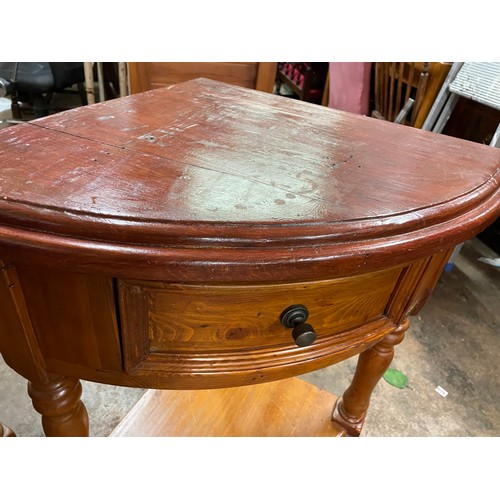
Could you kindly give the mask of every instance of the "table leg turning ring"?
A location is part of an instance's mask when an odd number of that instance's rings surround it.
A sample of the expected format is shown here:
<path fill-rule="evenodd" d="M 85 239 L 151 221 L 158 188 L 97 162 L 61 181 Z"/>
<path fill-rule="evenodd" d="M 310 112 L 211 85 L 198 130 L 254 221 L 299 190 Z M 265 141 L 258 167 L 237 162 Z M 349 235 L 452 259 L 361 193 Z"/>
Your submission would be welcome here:
<path fill-rule="evenodd" d="M 359 355 L 358 361 L 354 377 L 348 389 L 344 392 L 343 396 L 338 398 L 333 411 L 332 420 L 344 427 L 350 436 L 359 436 L 363 426 L 372 393 L 379 380 L 390 365 L 394 355 L 394 346 L 402 342 L 410 323 L 407 317 L 394 331 L 386 335 L 376 344 Z"/>
<path fill-rule="evenodd" d="M 45 382 L 31 380 L 28 384 L 28 392 L 36 411 L 42 415 L 42 425 L 46 436 L 53 437 L 85 437 L 89 435 L 89 427 L 87 410 L 81 401 L 82 387 L 80 381 L 59 375 L 49 374 Z"/>
<path fill-rule="evenodd" d="M 15 433 L 8 427 L 3 424 L 0 421 L 0 437 L 16 437 Z"/>

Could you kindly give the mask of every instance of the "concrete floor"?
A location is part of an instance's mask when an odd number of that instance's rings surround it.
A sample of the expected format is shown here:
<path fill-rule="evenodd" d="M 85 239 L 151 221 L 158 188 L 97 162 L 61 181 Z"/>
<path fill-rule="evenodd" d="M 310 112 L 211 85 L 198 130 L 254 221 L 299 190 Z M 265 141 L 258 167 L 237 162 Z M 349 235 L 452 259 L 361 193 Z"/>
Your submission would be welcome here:
<path fill-rule="evenodd" d="M 396 347 L 395 356 L 391 366 L 407 375 L 409 388 L 398 389 L 381 380 L 375 389 L 363 431 L 363 436 L 484 436 L 489 437 L 500 436 L 500 366 L 497 359 L 500 348 L 500 269 L 477 261 L 480 256 L 495 258 L 496 254 L 477 239 L 466 242 L 452 270 L 443 273 L 431 296 L 419 315 L 411 319 L 411 325 L 402 344 Z M 346 362 L 303 377 L 321 388 L 341 395 L 354 373 L 355 358 Z M 435 390 L 439 385 L 449 393 L 446 397 L 439 395 Z"/>
<path fill-rule="evenodd" d="M 496 257 L 495 253 L 475 238 L 465 244 L 452 271 L 443 273 L 432 295 L 420 315 L 414 318 L 404 342 L 398 346 L 392 366 L 407 375 L 409 388 L 398 389 L 381 380 L 375 390 L 363 432 L 364 436 L 500 436 L 500 365 L 497 358 L 500 351 L 500 269 L 477 260 L 479 256 Z M 143 390 L 107 386 L 83 381 L 82 399 L 89 411 L 91 436 L 107 436 L 143 394 Z M 10 369 L 0 358 L 0 421 L 14 429 L 18 436 L 43 436 L 38 413 L 33 410 L 27 393 L 25 380 Z M 349 384 L 354 371 L 356 358 L 300 377 L 321 388 L 340 395 Z M 439 385 L 449 393 L 445 398 L 434 390 Z"/>

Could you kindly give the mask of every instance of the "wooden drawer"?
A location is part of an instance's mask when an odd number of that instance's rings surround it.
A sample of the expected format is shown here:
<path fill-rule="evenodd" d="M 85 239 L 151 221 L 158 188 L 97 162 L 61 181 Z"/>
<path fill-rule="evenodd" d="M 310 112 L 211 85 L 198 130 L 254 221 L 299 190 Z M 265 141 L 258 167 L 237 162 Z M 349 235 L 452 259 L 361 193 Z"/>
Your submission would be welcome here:
<path fill-rule="evenodd" d="M 249 370 L 258 353 L 267 353 L 269 361 L 273 357 L 278 360 L 286 351 L 288 357 L 298 351 L 307 351 L 311 359 L 319 355 L 313 351 L 320 350 L 335 337 L 382 318 L 387 304 L 400 274 L 400 267 L 352 277 L 321 281 L 286 284 L 242 285 L 216 285 L 172 284 L 152 281 L 120 280 L 118 286 L 120 301 L 125 368 L 129 372 L 147 369 L 155 370 L 194 371 L 190 361 L 196 362 L 196 372 L 203 371 L 203 361 L 206 368 L 213 368 L 236 356 L 240 362 L 247 356 Z M 284 327 L 280 321 L 281 312 L 292 304 L 304 304 L 309 310 L 309 321 L 316 331 L 317 339 L 313 345 L 301 348 L 296 346 L 289 328 Z"/>

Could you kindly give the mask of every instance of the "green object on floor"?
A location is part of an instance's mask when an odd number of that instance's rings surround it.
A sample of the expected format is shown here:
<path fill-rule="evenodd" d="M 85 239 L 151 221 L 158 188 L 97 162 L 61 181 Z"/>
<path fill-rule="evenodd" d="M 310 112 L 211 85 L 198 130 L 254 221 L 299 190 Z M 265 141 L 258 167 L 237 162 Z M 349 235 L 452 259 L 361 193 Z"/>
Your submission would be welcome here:
<path fill-rule="evenodd" d="M 400 389 L 407 387 L 408 377 L 404 374 L 398 370 L 394 369 L 388 369 L 383 376 L 384 380 L 391 385 Z"/>

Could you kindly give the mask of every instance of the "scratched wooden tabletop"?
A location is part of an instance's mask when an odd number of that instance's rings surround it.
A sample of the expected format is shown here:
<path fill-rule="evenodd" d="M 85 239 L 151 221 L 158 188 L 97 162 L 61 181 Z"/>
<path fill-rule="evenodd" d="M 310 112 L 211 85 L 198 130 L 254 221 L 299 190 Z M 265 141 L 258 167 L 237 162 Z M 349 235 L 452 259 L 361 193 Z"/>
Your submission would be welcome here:
<path fill-rule="evenodd" d="M 454 218 L 461 224 L 459 217 L 481 207 L 481 212 L 489 221 L 498 211 L 498 187 L 500 176 L 500 150 L 482 145 L 205 79 L 197 80 L 76 109 L 0 131 L 0 224 L 95 240 L 186 245 L 223 240 L 225 245 L 266 245 L 369 240 L 423 230 Z"/>

